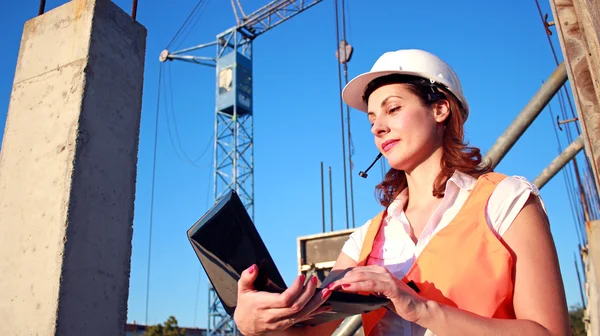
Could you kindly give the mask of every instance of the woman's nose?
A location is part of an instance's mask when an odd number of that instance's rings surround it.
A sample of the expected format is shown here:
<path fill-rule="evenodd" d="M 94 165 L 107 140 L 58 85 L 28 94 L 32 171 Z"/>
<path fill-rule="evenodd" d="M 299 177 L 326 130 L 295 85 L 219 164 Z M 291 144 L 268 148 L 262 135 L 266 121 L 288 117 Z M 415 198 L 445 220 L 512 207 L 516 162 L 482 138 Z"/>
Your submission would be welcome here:
<path fill-rule="evenodd" d="M 386 126 L 388 125 L 380 121 L 375 121 L 372 128 L 372 133 L 375 135 L 382 135 L 387 133 L 388 131 L 389 133 L 389 127 Z"/>

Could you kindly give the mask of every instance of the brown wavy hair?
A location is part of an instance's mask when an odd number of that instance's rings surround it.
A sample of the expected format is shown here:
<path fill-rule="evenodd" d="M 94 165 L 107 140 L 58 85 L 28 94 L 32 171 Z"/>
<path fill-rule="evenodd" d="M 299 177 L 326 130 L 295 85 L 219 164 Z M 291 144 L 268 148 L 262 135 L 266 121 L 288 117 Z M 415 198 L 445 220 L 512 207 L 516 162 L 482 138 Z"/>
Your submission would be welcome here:
<path fill-rule="evenodd" d="M 458 170 L 475 178 L 492 171 L 491 163 L 487 162 L 483 163 L 480 148 L 468 146 L 464 139 L 464 126 L 465 118 L 462 112 L 462 105 L 456 97 L 446 89 L 438 86 L 432 87 L 429 81 L 416 77 L 401 75 L 388 75 L 375 80 L 368 85 L 363 98 L 366 102 L 372 92 L 383 85 L 399 83 L 405 84 L 409 91 L 417 95 L 424 106 L 430 107 L 438 101 L 444 99 L 448 101 L 451 112 L 445 122 L 445 129 L 443 137 L 443 152 L 441 162 L 441 170 L 436 178 L 432 187 L 432 195 L 438 198 L 443 198 L 447 180 Z M 404 171 L 391 168 L 386 174 L 384 180 L 376 186 L 376 198 L 385 207 L 389 206 L 402 190 L 408 187 Z"/>

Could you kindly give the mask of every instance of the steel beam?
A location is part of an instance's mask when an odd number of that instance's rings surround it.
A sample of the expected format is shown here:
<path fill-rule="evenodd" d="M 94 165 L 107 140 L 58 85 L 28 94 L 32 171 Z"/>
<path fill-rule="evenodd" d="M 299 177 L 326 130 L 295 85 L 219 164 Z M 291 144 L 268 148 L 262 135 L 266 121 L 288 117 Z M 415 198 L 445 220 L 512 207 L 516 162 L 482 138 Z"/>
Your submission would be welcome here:
<path fill-rule="evenodd" d="M 542 171 L 542 173 L 532 182 L 540 189 L 550 180 L 570 161 L 583 149 L 584 140 L 581 134 L 577 139 L 572 142 L 564 151 L 551 162 L 549 166 Z"/>
<path fill-rule="evenodd" d="M 565 64 L 561 63 L 550 76 L 548 79 L 511 124 L 497 140 L 487 154 L 486 159 L 491 161 L 493 167 L 496 167 L 525 131 L 532 123 L 562 86 L 564 85 L 567 79 L 567 74 Z"/>

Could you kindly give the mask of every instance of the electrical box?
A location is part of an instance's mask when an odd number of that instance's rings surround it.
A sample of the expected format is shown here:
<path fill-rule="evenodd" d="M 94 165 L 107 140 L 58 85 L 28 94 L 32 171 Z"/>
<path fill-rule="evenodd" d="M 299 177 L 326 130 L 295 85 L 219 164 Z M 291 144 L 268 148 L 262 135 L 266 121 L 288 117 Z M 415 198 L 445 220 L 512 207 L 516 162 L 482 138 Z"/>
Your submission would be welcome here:
<path fill-rule="evenodd" d="M 317 275 L 320 283 L 326 278 L 338 257 L 344 244 L 355 229 L 347 229 L 338 231 L 328 232 L 299 237 L 297 238 L 298 250 L 298 256 L 299 274 L 304 274 L 308 276 L 313 275 Z"/>
<path fill-rule="evenodd" d="M 248 114 L 252 114 L 253 107 L 252 94 L 252 63 L 250 59 L 237 52 L 232 52 L 217 59 L 217 90 L 216 105 L 218 110 L 227 114 L 234 115 L 234 110 L 238 117 Z"/>

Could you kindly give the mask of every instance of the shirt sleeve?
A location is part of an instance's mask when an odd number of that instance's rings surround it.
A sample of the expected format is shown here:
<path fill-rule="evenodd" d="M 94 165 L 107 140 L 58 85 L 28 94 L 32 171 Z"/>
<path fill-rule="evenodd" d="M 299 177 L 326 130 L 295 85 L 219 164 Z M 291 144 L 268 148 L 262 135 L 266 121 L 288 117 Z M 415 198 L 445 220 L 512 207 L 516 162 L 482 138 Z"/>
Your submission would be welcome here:
<path fill-rule="evenodd" d="M 487 219 L 490 226 L 500 237 L 508 230 L 526 202 L 531 194 L 539 197 L 539 189 L 525 178 L 520 176 L 510 176 L 500 182 L 490 197 L 487 209 Z"/>
<path fill-rule="evenodd" d="M 357 262 L 360 256 L 360 252 L 364 241 L 367 230 L 370 224 L 371 220 L 368 220 L 364 225 L 358 228 L 352 233 L 344 244 L 341 251 Z"/>

